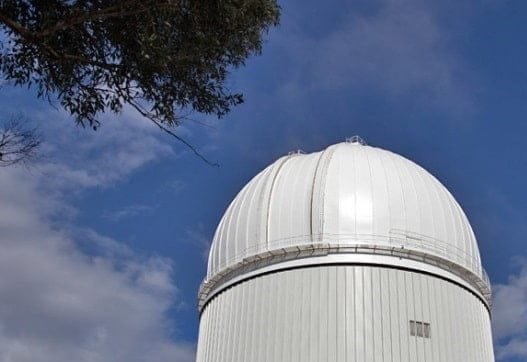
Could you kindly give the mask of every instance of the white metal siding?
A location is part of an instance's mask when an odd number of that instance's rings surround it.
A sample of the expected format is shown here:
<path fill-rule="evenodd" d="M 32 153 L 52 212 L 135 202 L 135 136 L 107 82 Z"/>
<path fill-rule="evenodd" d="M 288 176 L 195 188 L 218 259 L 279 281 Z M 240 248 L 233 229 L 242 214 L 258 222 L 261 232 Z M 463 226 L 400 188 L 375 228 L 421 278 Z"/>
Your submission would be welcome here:
<path fill-rule="evenodd" d="M 371 361 L 394 362 L 489 362 L 494 361 L 489 314 L 481 301 L 468 291 L 452 283 L 429 275 L 395 269 L 364 266 L 323 266 L 282 271 L 250 279 L 224 291 L 211 300 L 201 315 L 197 362 L 277 362 L 303 361 L 321 362 L 346 361 L 367 362 Z M 409 320 L 430 322 L 431 338 L 410 336 Z"/>

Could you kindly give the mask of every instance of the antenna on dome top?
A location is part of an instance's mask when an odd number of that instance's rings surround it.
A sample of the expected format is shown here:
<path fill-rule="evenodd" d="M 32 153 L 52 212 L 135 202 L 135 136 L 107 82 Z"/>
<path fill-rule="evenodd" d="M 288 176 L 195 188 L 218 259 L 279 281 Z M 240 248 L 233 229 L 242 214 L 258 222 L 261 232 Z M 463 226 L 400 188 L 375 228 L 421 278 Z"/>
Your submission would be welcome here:
<path fill-rule="evenodd" d="M 350 138 L 347 138 L 346 141 L 348 143 L 362 145 L 367 145 L 367 144 L 359 135 L 355 135 Z"/>
<path fill-rule="evenodd" d="M 299 149 L 295 150 L 297 151 L 292 151 L 288 152 L 288 154 L 289 156 L 294 155 L 306 154 L 305 153 L 303 150 Z"/>

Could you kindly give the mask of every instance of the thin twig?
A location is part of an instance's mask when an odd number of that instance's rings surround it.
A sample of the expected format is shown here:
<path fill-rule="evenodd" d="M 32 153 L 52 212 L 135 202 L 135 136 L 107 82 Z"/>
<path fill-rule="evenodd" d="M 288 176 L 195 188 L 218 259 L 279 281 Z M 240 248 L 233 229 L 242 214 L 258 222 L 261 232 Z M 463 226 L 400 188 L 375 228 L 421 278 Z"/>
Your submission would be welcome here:
<path fill-rule="evenodd" d="M 204 156 L 191 144 L 183 138 L 172 131 L 158 121 L 153 118 L 150 114 L 134 102 L 130 101 L 128 103 L 135 109 L 143 116 L 148 119 L 152 122 L 159 128 L 168 134 L 175 138 L 189 148 L 192 152 L 206 163 L 211 166 L 216 167 L 220 167 L 219 163 L 210 161 Z"/>

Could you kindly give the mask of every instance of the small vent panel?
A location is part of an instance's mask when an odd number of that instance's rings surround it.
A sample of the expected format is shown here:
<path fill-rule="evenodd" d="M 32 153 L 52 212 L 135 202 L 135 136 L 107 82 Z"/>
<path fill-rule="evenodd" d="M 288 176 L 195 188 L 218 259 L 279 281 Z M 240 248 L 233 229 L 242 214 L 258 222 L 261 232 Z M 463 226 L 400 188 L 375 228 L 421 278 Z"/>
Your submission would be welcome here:
<path fill-rule="evenodd" d="M 413 336 L 421 337 L 426 338 L 430 338 L 430 323 L 419 321 L 411 320 L 409 321 L 410 331 L 410 335 Z"/>

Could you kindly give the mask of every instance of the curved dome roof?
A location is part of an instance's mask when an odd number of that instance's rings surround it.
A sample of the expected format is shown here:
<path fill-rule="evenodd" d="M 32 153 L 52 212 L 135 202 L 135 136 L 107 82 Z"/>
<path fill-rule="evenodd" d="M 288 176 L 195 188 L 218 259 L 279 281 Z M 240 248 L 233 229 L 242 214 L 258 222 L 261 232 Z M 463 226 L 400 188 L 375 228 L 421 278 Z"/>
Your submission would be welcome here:
<path fill-rule="evenodd" d="M 254 256 L 287 248 L 318 244 L 325 244 L 340 250 L 359 245 L 392 246 L 417 251 L 424 255 L 436 256 L 470 271 L 479 276 L 483 273 L 476 239 L 467 218 L 456 200 L 440 182 L 424 169 L 400 155 L 355 141 L 333 145 L 320 152 L 308 154 L 291 154 L 279 159 L 255 176 L 240 192 L 229 206 L 216 231 L 210 252 L 207 277 L 211 278 L 221 271 Z"/>

